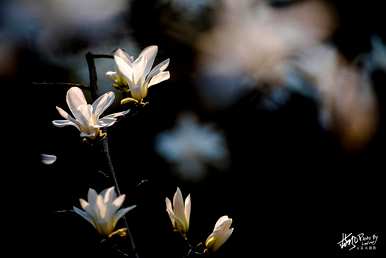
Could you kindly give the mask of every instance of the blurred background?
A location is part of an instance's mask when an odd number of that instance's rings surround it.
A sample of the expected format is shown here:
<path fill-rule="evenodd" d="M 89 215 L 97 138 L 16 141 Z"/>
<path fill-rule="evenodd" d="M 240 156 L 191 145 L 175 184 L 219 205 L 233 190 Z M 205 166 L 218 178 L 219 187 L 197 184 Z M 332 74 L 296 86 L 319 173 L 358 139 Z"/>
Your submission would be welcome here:
<path fill-rule="evenodd" d="M 111 0 L 3 0 L 0 4 L 0 77 L 3 95 L 4 187 L 11 187 L 10 206 L 6 206 L 15 222 L 7 223 L 5 231 L 19 247 L 11 249 L 13 254 L 35 254 L 57 257 L 121 257 L 109 247 L 101 245 L 94 229 L 81 218 L 66 210 L 79 205 L 78 198 L 85 198 L 89 186 L 99 191 L 112 185 L 100 145 L 91 146 L 82 142 L 75 127 L 55 128 L 51 121 L 60 118 L 55 105 L 68 110 L 65 101 L 66 83 L 89 85 L 89 73 L 85 53 L 110 54 L 120 47 L 135 57 L 147 46 L 158 45 L 156 64 L 170 57 L 170 79 L 152 87 L 146 100 L 150 103 L 108 129 L 112 157 L 123 192 L 127 195 L 125 205 L 138 205 L 127 217 L 141 257 L 183 257 L 186 251 L 182 241 L 173 231 L 165 207 L 165 197 L 172 197 L 178 185 L 185 196 L 191 192 L 192 208 L 190 235 L 193 243 L 204 241 L 219 217 L 225 214 L 233 218 L 234 234 L 213 257 L 269 257 L 286 256 L 309 257 L 384 257 L 384 196 L 385 146 L 386 50 L 385 19 L 381 1 L 359 2 L 339 0 Z M 340 250 L 338 243 L 342 233 L 378 233 L 377 250 L 352 251 Z M 115 69 L 113 59 L 97 59 L 96 63 L 98 75 L 98 95 L 114 89 L 104 73 Z M 41 163 L 41 153 L 57 155 L 57 162 L 48 166 Z M 118 98 L 108 112 L 123 111 L 131 106 L 119 106 L 120 93 L 116 91 Z M 85 88 L 85 94 L 91 103 L 91 93 Z"/>

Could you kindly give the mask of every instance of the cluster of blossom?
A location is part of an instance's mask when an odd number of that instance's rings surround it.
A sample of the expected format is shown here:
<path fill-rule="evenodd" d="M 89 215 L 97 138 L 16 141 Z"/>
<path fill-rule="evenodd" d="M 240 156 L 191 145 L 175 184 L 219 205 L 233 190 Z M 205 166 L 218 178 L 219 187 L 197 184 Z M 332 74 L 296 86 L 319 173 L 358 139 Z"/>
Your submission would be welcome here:
<path fill-rule="evenodd" d="M 119 102 L 122 104 L 131 103 L 140 107 L 146 104 L 145 99 L 148 93 L 148 89 L 152 86 L 170 78 L 170 73 L 166 70 L 169 64 L 169 58 L 152 68 L 158 50 L 158 46 L 151 46 L 144 49 L 136 60 L 120 48 L 114 52 L 114 60 L 116 64 L 116 71 L 110 71 L 106 73 L 107 77 L 113 80 L 113 86 L 127 95 Z M 106 140 L 107 133 L 105 129 L 116 123 L 119 117 L 124 117 L 130 110 L 123 111 L 103 116 L 105 112 L 113 103 L 116 95 L 111 91 L 99 96 L 92 104 L 88 104 L 85 96 L 80 88 L 71 86 L 66 95 L 66 101 L 72 116 L 59 106 L 55 108 L 64 119 L 52 121 L 53 125 L 59 127 L 72 126 L 79 130 L 81 138 L 92 141 Z M 117 181 L 115 187 L 107 188 L 98 194 L 94 189 L 90 188 L 86 200 L 80 199 L 81 209 L 74 206 L 73 211 L 89 222 L 99 234 L 108 239 L 115 235 L 126 236 L 128 231 L 128 227 L 116 229 L 118 221 L 128 212 L 133 209 L 135 205 L 121 209 L 125 199 L 125 194 L 120 194 Z M 190 194 L 184 202 L 180 189 L 178 187 L 172 202 L 166 197 L 166 209 L 175 231 L 179 232 L 187 241 L 191 207 Z M 204 253 L 215 251 L 229 238 L 233 231 L 231 227 L 232 221 L 228 216 L 223 216 L 218 219 L 213 231 L 204 242 Z M 46 164 L 52 164 L 56 159 L 54 155 L 42 154 L 42 161 Z"/>

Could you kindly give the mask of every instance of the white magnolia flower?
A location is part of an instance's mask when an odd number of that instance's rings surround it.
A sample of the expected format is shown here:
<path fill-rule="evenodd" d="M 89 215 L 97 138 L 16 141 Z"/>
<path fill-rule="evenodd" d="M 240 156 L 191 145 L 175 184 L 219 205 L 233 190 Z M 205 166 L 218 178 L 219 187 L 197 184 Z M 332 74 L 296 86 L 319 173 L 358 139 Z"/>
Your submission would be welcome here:
<path fill-rule="evenodd" d="M 117 121 L 117 117 L 127 114 L 129 110 L 108 115 L 102 118 L 99 118 L 107 108 L 113 103 L 115 96 L 113 92 L 108 92 L 99 97 L 92 105 L 88 104 L 81 89 L 77 87 L 72 87 L 67 92 L 66 101 L 70 110 L 74 117 L 71 116 L 60 107 L 56 107 L 59 113 L 66 120 L 54 120 L 53 124 L 58 127 L 62 127 L 71 125 L 77 128 L 80 132 L 80 137 L 87 137 L 93 139 L 101 135 L 101 128 L 112 126 Z"/>
<path fill-rule="evenodd" d="M 222 134 L 209 125 L 202 125 L 198 123 L 194 116 L 187 114 L 178 119 L 177 125 L 173 130 L 164 132 L 157 137 L 156 144 L 156 149 L 160 155 L 168 161 L 176 166 L 176 170 L 185 180 L 198 181 L 204 177 L 208 165 L 221 169 L 226 168 L 228 161 L 228 152 L 225 140 Z"/>
<path fill-rule="evenodd" d="M 124 99 L 120 102 L 124 103 L 132 101 L 141 102 L 147 96 L 148 88 L 170 78 L 170 72 L 165 71 L 169 64 L 170 59 L 167 59 L 156 66 L 151 70 L 158 50 L 158 46 L 149 46 L 142 51 L 137 59 L 135 59 L 123 50 L 119 48 L 114 54 L 114 58 L 117 68 L 117 72 L 110 71 L 105 74 L 114 81 L 114 86 L 129 92 L 131 93 L 131 98 Z"/>
<path fill-rule="evenodd" d="M 177 190 L 174 195 L 173 200 L 173 206 L 169 198 L 166 197 L 165 202 L 166 200 L 166 210 L 172 223 L 174 230 L 180 232 L 185 238 L 189 228 L 189 224 L 191 208 L 191 199 L 190 194 L 186 197 L 185 202 L 184 202 L 182 194 L 179 188 L 177 186 Z"/>
<path fill-rule="evenodd" d="M 227 216 L 223 216 L 218 219 L 218 220 L 215 225 L 213 232 L 209 235 L 205 242 L 206 249 L 210 251 L 215 251 L 217 250 L 226 242 L 233 232 L 233 228 L 230 228 L 232 223 L 232 219 Z"/>
<path fill-rule="evenodd" d="M 79 199 L 82 210 L 74 206 L 73 209 L 76 213 L 92 224 L 97 231 L 101 234 L 107 236 L 111 234 L 120 218 L 121 218 L 129 211 L 136 207 L 134 205 L 126 208 L 120 209 L 125 199 L 125 195 L 124 194 L 117 197 L 113 186 L 110 188 L 106 189 L 99 194 L 98 195 L 94 189 L 90 188 L 88 192 L 88 202 L 83 199 Z"/>
<path fill-rule="evenodd" d="M 56 162 L 57 158 L 55 155 L 46 154 L 42 154 L 40 155 L 41 157 L 41 162 L 46 165 L 50 165 Z"/>

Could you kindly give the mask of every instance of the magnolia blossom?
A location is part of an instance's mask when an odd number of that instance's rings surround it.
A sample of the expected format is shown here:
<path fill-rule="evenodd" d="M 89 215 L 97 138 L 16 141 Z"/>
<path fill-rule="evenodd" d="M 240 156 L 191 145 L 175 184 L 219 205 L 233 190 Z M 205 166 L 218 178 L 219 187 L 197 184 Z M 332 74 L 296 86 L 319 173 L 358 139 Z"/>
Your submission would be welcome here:
<path fill-rule="evenodd" d="M 98 195 L 94 189 L 90 188 L 88 192 L 88 202 L 83 199 L 79 199 L 82 210 L 74 206 L 73 208 L 75 212 L 86 220 L 93 225 L 96 230 L 101 234 L 107 236 L 111 234 L 120 218 L 121 218 L 129 211 L 136 207 L 134 205 L 126 208 L 120 209 L 125 199 L 125 195 L 124 194 L 117 197 L 113 186 L 110 188 L 106 189 L 99 194 Z"/>
<path fill-rule="evenodd" d="M 189 228 L 189 224 L 191 208 L 191 202 L 190 193 L 186 198 L 184 203 L 184 201 L 180 190 L 177 186 L 177 190 L 173 198 L 173 207 L 169 198 L 165 198 L 166 204 L 166 210 L 169 216 L 173 226 L 174 230 L 180 232 L 185 237 L 187 233 Z"/>
<path fill-rule="evenodd" d="M 212 251 L 216 251 L 217 250 L 226 242 L 233 232 L 233 228 L 230 228 L 232 223 L 232 219 L 227 216 L 223 216 L 218 219 L 218 220 L 215 225 L 213 232 L 209 235 L 205 242 L 206 250 Z"/>
<path fill-rule="evenodd" d="M 177 125 L 174 129 L 162 133 L 157 137 L 156 148 L 160 155 L 172 164 L 176 166 L 176 170 L 185 180 L 196 181 L 200 180 L 204 177 L 207 170 L 207 166 L 212 166 L 218 169 L 223 169 L 227 166 L 229 154 L 223 134 L 208 125 L 198 123 L 196 118 L 189 114 L 185 114 L 178 120 Z"/>
<path fill-rule="evenodd" d="M 131 92 L 131 98 L 125 98 L 120 102 L 123 103 L 133 101 L 141 103 L 143 99 L 147 96 L 148 88 L 170 78 L 170 72 L 165 71 L 169 64 L 169 59 L 167 59 L 156 66 L 151 70 L 158 50 L 158 46 L 149 46 L 142 51 L 137 59 L 135 59 L 123 50 L 119 48 L 114 54 L 114 59 L 118 70 L 115 72 L 110 71 L 105 74 L 114 81 L 114 86 L 121 89 Z"/>
<path fill-rule="evenodd" d="M 70 110 L 74 117 L 71 116 L 60 107 L 56 107 L 59 113 L 66 120 L 54 120 L 53 124 L 58 127 L 62 127 L 70 125 L 76 127 L 80 132 L 80 137 L 87 137 L 93 139 L 101 135 L 101 128 L 112 126 L 117 121 L 117 117 L 127 114 L 129 110 L 108 115 L 102 118 L 99 118 L 107 108 L 113 103 L 115 96 L 113 92 L 108 92 L 99 97 L 92 105 L 88 104 L 81 89 L 77 87 L 72 87 L 67 92 L 66 101 Z"/>

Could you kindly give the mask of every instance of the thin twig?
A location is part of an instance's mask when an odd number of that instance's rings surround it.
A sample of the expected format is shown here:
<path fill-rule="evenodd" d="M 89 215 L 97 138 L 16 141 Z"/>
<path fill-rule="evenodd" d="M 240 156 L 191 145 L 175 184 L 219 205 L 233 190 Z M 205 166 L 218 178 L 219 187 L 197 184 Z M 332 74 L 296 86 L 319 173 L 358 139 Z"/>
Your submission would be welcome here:
<path fill-rule="evenodd" d="M 97 83 L 97 75 L 95 63 L 94 56 L 92 53 L 88 52 L 86 55 L 86 59 L 88 66 L 89 73 L 90 87 L 92 99 L 95 100 L 97 97 L 97 92 L 98 88 Z"/>
<path fill-rule="evenodd" d="M 94 59 L 99 58 L 113 59 L 114 57 L 113 55 L 103 54 L 91 54 Z"/>
<path fill-rule="evenodd" d="M 103 138 L 103 150 L 106 157 L 110 172 L 112 176 L 114 183 L 114 185 L 119 196 L 120 194 L 121 196 L 121 192 L 119 187 L 118 182 L 113 164 L 111 158 L 109 151 L 108 138 L 108 136 L 106 136 L 104 140 Z M 136 258 L 139 258 L 139 256 L 137 252 L 136 247 L 134 240 L 134 239 L 129 228 L 127 220 L 125 216 L 123 216 L 123 220 L 126 228 L 127 228 L 128 236 L 131 247 Z"/>

